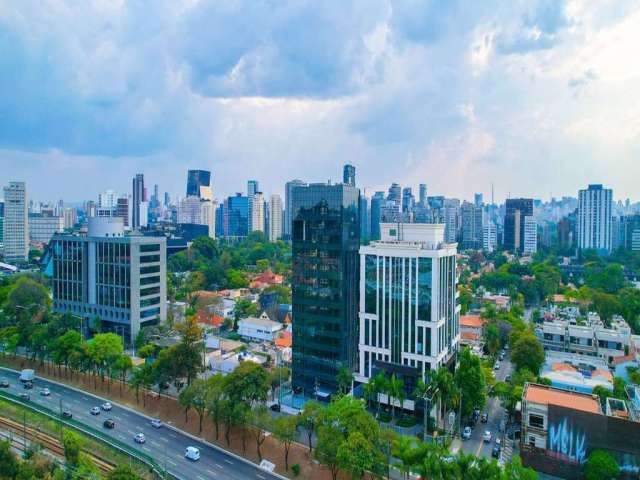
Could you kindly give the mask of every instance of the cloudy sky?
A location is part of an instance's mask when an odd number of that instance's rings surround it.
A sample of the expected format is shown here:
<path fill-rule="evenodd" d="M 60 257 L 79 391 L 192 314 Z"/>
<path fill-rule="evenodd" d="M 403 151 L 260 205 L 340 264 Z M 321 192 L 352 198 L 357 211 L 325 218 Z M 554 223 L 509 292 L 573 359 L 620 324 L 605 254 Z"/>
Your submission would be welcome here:
<path fill-rule="evenodd" d="M 476 190 L 488 197 L 493 181 L 497 200 L 509 195 L 542 197 L 572 195 L 588 183 L 603 183 L 614 188 L 614 197 L 640 199 L 640 1 L 608 0 L 474 1 L 365 0 L 361 1 L 191 0 L 116 1 L 0 0 L 0 182 L 26 179 L 32 198 L 78 200 L 95 197 L 103 189 L 129 190 L 131 176 L 142 171 L 148 184 L 158 183 L 161 190 L 184 195 L 187 168 L 205 168 L 213 171 L 214 189 L 218 198 L 246 188 L 246 178 L 258 178 L 265 193 L 282 193 L 284 181 L 294 178 L 316 181 L 341 178 L 341 165 L 348 162 L 357 166 L 359 185 L 370 190 L 385 189 L 392 181 L 414 186 L 425 181 L 431 193 L 470 199 Z"/>

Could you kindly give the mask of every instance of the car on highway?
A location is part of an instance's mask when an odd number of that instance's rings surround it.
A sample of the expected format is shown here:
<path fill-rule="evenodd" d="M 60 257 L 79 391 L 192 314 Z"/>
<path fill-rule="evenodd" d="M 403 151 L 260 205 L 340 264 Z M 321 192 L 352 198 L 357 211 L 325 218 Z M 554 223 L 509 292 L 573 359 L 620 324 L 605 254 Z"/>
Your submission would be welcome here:
<path fill-rule="evenodd" d="M 23 384 L 24 389 L 30 390 L 28 389 L 33 389 L 33 383 L 29 381 L 25 382 Z"/>
<path fill-rule="evenodd" d="M 112 406 L 110 402 L 106 402 L 101 405 L 102 410 L 106 411 L 110 411 L 112 410 Z"/>
<path fill-rule="evenodd" d="M 196 461 L 200 459 L 200 452 L 198 448 L 192 446 L 188 446 L 186 449 L 185 454 L 185 458 L 190 459 L 188 460 Z"/>
<path fill-rule="evenodd" d="M 30 398 L 29 394 L 25 393 L 22 393 L 19 395 L 20 399 L 21 399 L 25 401 L 29 401 L 30 399 Z"/>
<path fill-rule="evenodd" d="M 155 428 L 161 428 L 163 424 L 162 423 L 159 419 L 152 419 L 151 421 L 151 425 Z"/>
<path fill-rule="evenodd" d="M 10 385 L 7 379 L 5 378 L 1 379 L 0 380 L 0 388 L 8 388 Z"/>
<path fill-rule="evenodd" d="M 499 443 L 495 443 L 492 449 L 492 454 L 491 452 L 492 457 L 497 458 L 499 458 L 500 457 L 501 447 Z"/>
<path fill-rule="evenodd" d="M 107 419 L 103 422 L 103 426 L 106 428 L 111 429 L 115 428 L 115 421 L 112 419 Z"/>
<path fill-rule="evenodd" d="M 62 417 L 66 419 L 71 419 L 73 415 L 72 414 L 69 410 L 64 410 L 62 413 Z"/>
<path fill-rule="evenodd" d="M 139 444 L 143 444 L 146 442 L 146 438 L 144 434 L 143 433 L 139 433 L 134 437 L 134 441 Z"/>
<path fill-rule="evenodd" d="M 92 407 L 90 411 L 90 414 L 93 415 L 99 415 L 101 411 L 99 407 Z"/>
<path fill-rule="evenodd" d="M 465 426 L 462 432 L 462 439 L 469 439 L 471 436 L 472 430 L 470 426 Z"/>
<path fill-rule="evenodd" d="M 51 391 L 47 388 L 43 388 L 40 392 L 41 396 L 50 396 Z"/>
<path fill-rule="evenodd" d="M 488 413 L 486 412 L 482 413 L 482 414 L 480 419 L 481 423 L 487 423 L 488 421 Z"/>
<path fill-rule="evenodd" d="M 486 443 L 490 443 L 492 439 L 492 435 L 491 431 L 487 430 L 486 430 L 483 435 L 483 441 Z"/>

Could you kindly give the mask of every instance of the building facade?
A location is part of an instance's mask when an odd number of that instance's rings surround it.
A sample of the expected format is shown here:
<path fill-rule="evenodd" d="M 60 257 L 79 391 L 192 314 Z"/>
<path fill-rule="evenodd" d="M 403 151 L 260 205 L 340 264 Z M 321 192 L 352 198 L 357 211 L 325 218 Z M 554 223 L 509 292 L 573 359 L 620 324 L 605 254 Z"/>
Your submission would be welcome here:
<path fill-rule="evenodd" d="M 518 253 L 523 253 L 525 242 L 525 217 L 533 217 L 533 199 L 517 198 L 515 199 L 507 199 L 505 206 L 504 233 L 503 241 L 505 249 Z"/>
<path fill-rule="evenodd" d="M 250 231 L 257 231 L 264 232 L 265 228 L 265 206 L 264 197 L 262 192 L 254 192 L 253 196 L 249 197 L 250 205 Z"/>
<path fill-rule="evenodd" d="M 146 223 L 146 219 L 144 219 L 144 212 L 141 212 L 141 204 L 146 201 L 145 195 L 144 178 L 144 174 L 136 174 L 132 182 L 132 186 L 131 227 L 136 230 Z"/>
<path fill-rule="evenodd" d="M 304 186 L 307 184 L 300 179 L 296 179 L 285 183 L 285 207 L 283 229 L 284 234 L 284 238 L 290 240 L 291 236 L 292 222 L 292 217 L 293 207 L 292 203 L 293 199 L 293 190 L 295 187 Z"/>
<path fill-rule="evenodd" d="M 239 192 L 234 196 L 230 196 L 225 200 L 223 210 L 223 224 L 224 236 L 228 238 L 240 238 L 248 236 L 249 226 L 249 202 L 248 197 L 244 196 Z"/>
<path fill-rule="evenodd" d="M 578 201 L 577 232 L 577 244 L 579 249 L 593 249 L 604 252 L 609 252 L 611 249 L 612 233 L 612 190 L 603 188 L 600 184 L 588 185 L 588 189 L 579 190 Z"/>
<path fill-rule="evenodd" d="M 126 345 L 130 345 L 142 326 L 155 325 L 166 320 L 166 238 L 136 235 L 125 235 L 122 219 L 117 217 L 89 218 L 88 234 L 84 236 L 58 234 L 53 237 L 49 247 L 52 277 L 53 307 L 56 312 L 74 314 L 90 322 L 99 317 L 102 330 L 122 335 Z"/>
<path fill-rule="evenodd" d="M 65 227 L 65 220 L 63 216 L 46 215 L 46 214 L 41 213 L 39 214 L 29 214 L 29 233 L 30 241 L 47 244 L 50 241 L 54 234 L 63 232 Z"/>
<path fill-rule="evenodd" d="M 273 242 L 282 238 L 283 232 L 283 210 L 281 197 L 277 194 L 272 194 L 270 198 L 269 207 L 269 240 Z"/>
<path fill-rule="evenodd" d="M 29 245 L 29 233 L 28 200 L 26 186 L 25 182 L 10 182 L 8 186 L 4 187 L 4 210 L 3 233 L 3 253 L 5 261 L 9 262 L 28 261 Z"/>
<path fill-rule="evenodd" d="M 292 244 L 293 261 L 292 296 L 293 336 L 293 386 L 302 390 L 308 395 L 333 392 L 337 388 L 336 377 L 341 365 L 353 371 L 356 367 L 357 351 L 358 274 L 359 222 L 359 192 L 357 188 L 343 184 L 312 184 L 293 189 L 292 207 L 293 217 Z"/>
<path fill-rule="evenodd" d="M 213 195 L 211 183 L 211 172 L 206 170 L 188 170 L 186 194 L 188 196 L 194 196 L 204 200 L 213 201 Z M 168 203 L 167 199 L 165 193 L 165 203 Z"/>
<path fill-rule="evenodd" d="M 465 249 L 481 249 L 483 241 L 482 233 L 483 221 L 483 210 L 481 206 L 474 204 L 465 201 L 462 205 L 461 210 L 461 246 Z"/>
<path fill-rule="evenodd" d="M 524 221 L 524 229 L 523 244 L 522 253 L 526 255 L 531 255 L 537 253 L 537 222 L 533 216 L 525 216 Z"/>
<path fill-rule="evenodd" d="M 360 248 L 359 357 L 357 380 L 365 382 L 379 371 L 402 378 L 407 389 L 412 392 L 420 379 L 425 379 L 429 372 L 453 361 L 460 341 L 459 310 L 456 300 L 456 244 L 444 243 L 444 224 L 381 224 L 382 240 Z"/>
<path fill-rule="evenodd" d="M 345 164 L 343 168 L 343 183 L 347 185 L 354 186 L 355 188 L 356 182 L 356 170 L 355 166 L 349 164 Z"/>

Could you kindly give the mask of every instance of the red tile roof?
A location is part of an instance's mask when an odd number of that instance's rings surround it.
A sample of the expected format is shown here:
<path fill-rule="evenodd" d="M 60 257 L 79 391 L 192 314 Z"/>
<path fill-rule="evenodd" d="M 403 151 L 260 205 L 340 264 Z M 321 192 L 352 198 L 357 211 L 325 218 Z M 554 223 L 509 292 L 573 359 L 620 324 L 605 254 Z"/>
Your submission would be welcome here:
<path fill-rule="evenodd" d="M 460 318 L 460 326 L 463 327 L 478 328 L 482 328 L 485 322 L 479 315 L 461 315 Z"/>
<path fill-rule="evenodd" d="M 542 385 L 532 384 L 527 384 L 524 394 L 525 401 L 544 405 L 555 405 L 591 413 L 601 413 L 600 404 L 596 396 L 582 393 L 558 389 Z"/>

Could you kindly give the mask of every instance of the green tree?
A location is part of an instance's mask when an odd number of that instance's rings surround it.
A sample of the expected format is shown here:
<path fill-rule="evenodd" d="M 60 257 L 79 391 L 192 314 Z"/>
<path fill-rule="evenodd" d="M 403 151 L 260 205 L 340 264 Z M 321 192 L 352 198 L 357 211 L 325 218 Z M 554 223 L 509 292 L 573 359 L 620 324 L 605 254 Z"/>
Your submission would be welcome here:
<path fill-rule="evenodd" d="M 211 419 L 214 423 L 216 441 L 219 437 L 219 425 L 223 415 L 224 400 L 226 380 L 224 376 L 220 373 L 216 373 L 207 379 L 207 411 Z"/>
<path fill-rule="evenodd" d="M 4 307 L 6 311 L 12 313 L 16 318 L 30 321 L 32 316 L 50 307 L 51 301 L 48 291 L 45 286 L 32 278 L 27 276 L 20 276 L 14 283 L 9 292 Z"/>
<path fill-rule="evenodd" d="M 128 373 L 130 372 L 133 367 L 133 363 L 131 358 L 128 354 L 123 354 L 116 358 L 113 366 L 113 370 L 117 373 L 120 379 L 120 394 L 122 397 L 122 390 L 123 386 L 126 382 Z"/>
<path fill-rule="evenodd" d="M 361 479 L 365 472 L 373 470 L 376 460 L 376 453 L 371 443 L 359 432 L 355 432 L 350 434 L 346 441 L 341 443 L 337 450 L 337 461 L 340 468 L 351 475 L 352 480 Z"/>
<path fill-rule="evenodd" d="M 608 453 L 602 450 L 594 450 L 589 456 L 586 463 L 584 471 L 586 480 L 610 480 L 618 478 L 620 471 L 619 467 L 614 458 Z"/>
<path fill-rule="evenodd" d="M 11 451 L 11 446 L 9 442 L 4 440 L 0 442 L 0 478 L 5 479 L 14 479 L 18 475 L 19 469 L 19 464 L 15 456 Z"/>
<path fill-rule="evenodd" d="M 307 435 L 309 451 L 311 454 L 312 450 L 312 440 L 313 436 L 316 431 L 321 419 L 324 410 L 321 404 L 314 400 L 310 400 L 305 403 L 303 410 L 300 417 L 300 424 L 304 429 Z"/>
<path fill-rule="evenodd" d="M 461 404 L 460 409 L 462 417 L 468 417 L 472 412 L 474 408 L 483 408 L 486 403 L 486 388 L 484 374 L 483 374 L 479 357 L 473 354 L 469 348 L 463 348 L 459 355 L 459 366 L 455 374 L 455 381 L 461 396 Z"/>
<path fill-rule="evenodd" d="M 392 418 L 395 419 L 395 400 L 399 400 L 401 411 L 403 406 L 404 394 L 404 384 L 403 380 L 397 377 L 394 373 L 389 380 L 386 391 L 392 410 Z"/>
<path fill-rule="evenodd" d="M 613 315 L 617 314 L 623 311 L 623 309 L 618 299 L 615 295 L 596 290 L 592 294 L 593 305 L 596 311 L 602 320 L 607 325 L 609 325 Z"/>
<path fill-rule="evenodd" d="M 273 428 L 274 421 L 270 414 L 264 405 L 261 405 L 250 412 L 250 418 L 249 425 L 251 433 L 256 443 L 256 447 L 258 455 L 260 461 L 262 461 L 262 456 L 261 447 L 267 437 L 267 433 Z"/>
<path fill-rule="evenodd" d="M 62 444 L 63 444 L 65 460 L 68 465 L 75 466 L 79 465 L 83 441 L 81 437 L 73 431 L 64 429 L 62 436 Z"/>
<path fill-rule="evenodd" d="M 296 440 L 297 434 L 297 418 L 294 416 L 278 416 L 273 423 L 273 433 L 276 439 L 278 439 L 284 448 L 285 470 L 288 471 L 288 457 L 292 443 Z"/>
<path fill-rule="evenodd" d="M 337 476 L 339 471 L 338 450 L 343 441 L 342 436 L 342 432 L 337 426 L 330 424 L 322 424 L 318 429 L 318 433 L 315 454 L 316 459 L 330 470 L 333 480 L 337 480 Z"/>
<path fill-rule="evenodd" d="M 267 374 L 263 367 L 252 362 L 242 362 L 236 369 L 227 376 L 226 386 L 225 391 L 228 398 L 235 403 L 241 402 L 250 406 L 255 403 L 266 401 L 268 391 Z"/>
<path fill-rule="evenodd" d="M 280 385 L 288 382 L 290 377 L 291 373 L 289 368 L 283 366 L 279 366 L 272 369 L 268 374 L 268 381 L 270 388 L 271 394 L 271 398 L 274 398 L 276 390 Z"/>
<path fill-rule="evenodd" d="M 347 394 L 350 390 L 353 382 L 353 375 L 351 371 L 345 365 L 341 365 L 338 370 L 336 377 L 336 381 L 338 386 L 338 390 L 343 394 Z"/>
<path fill-rule="evenodd" d="M 106 478 L 108 480 L 142 480 L 142 477 L 136 474 L 134 470 L 129 466 L 125 464 L 118 464 L 116 468 L 109 472 Z"/>
<path fill-rule="evenodd" d="M 202 379 L 196 379 L 179 393 L 179 402 L 185 409 L 185 422 L 188 422 L 188 411 L 192 408 L 198 413 L 199 419 L 199 434 L 202 433 L 202 425 L 203 419 L 207 406 L 208 384 L 206 380 Z"/>
<path fill-rule="evenodd" d="M 489 323 L 486 328 L 484 334 L 485 345 L 488 352 L 492 355 L 496 354 L 500 347 L 500 333 L 498 327 L 495 323 Z"/>
<path fill-rule="evenodd" d="M 88 353 L 90 358 L 101 377 L 101 380 L 104 381 L 105 374 L 110 373 L 117 358 L 123 354 L 123 342 L 121 337 L 113 333 L 96 334 L 88 343 Z"/>
<path fill-rule="evenodd" d="M 545 354 L 542 345 L 536 336 L 532 333 L 526 333 L 520 336 L 513 344 L 511 355 L 511 360 L 517 369 L 526 368 L 537 376 L 545 359 Z"/>

